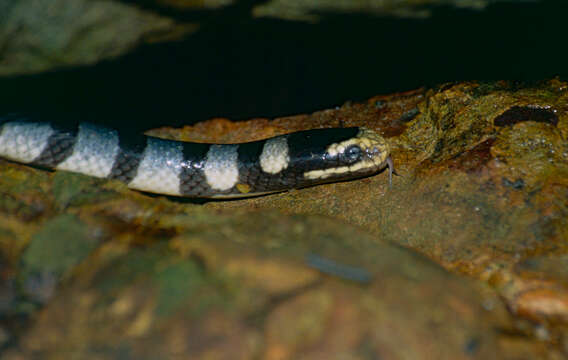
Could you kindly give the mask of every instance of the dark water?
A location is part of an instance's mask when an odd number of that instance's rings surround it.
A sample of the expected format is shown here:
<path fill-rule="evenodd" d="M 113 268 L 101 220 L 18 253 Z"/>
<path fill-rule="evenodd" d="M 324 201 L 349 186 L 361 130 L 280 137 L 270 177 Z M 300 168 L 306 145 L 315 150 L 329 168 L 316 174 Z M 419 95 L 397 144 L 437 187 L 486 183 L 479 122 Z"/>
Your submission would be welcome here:
<path fill-rule="evenodd" d="M 546 79 L 556 76 L 568 80 L 566 13 L 566 1 L 499 3 L 480 11 L 435 8 L 429 19 L 402 19 L 356 15 L 325 15 L 319 24 L 306 24 L 277 20 L 249 18 L 247 4 L 221 11 L 176 14 L 181 19 L 206 19 L 200 31 L 181 42 L 144 46 L 130 55 L 91 67 L 0 80 L 0 106 L 3 110 L 33 110 L 67 117 L 140 130 L 163 125 L 180 125 L 218 116 L 239 120 L 254 117 L 274 117 L 315 111 L 340 105 L 348 100 L 360 101 L 377 94 L 408 90 L 450 81 L 507 79 L 525 81 Z"/>

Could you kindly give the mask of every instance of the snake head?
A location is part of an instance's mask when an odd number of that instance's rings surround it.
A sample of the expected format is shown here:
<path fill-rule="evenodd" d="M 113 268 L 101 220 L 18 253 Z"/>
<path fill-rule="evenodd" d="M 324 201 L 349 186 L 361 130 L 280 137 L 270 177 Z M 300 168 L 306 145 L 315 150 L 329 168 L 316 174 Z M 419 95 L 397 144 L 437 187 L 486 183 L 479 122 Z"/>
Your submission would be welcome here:
<path fill-rule="evenodd" d="M 327 147 L 325 155 L 326 161 L 329 165 L 324 168 L 315 170 L 308 171 L 304 174 L 305 178 L 313 180 L 324 180 L 329 181 L 346 180 L 373 174 L 388 166 L 389 168 L 389 183 L 392 183 L 393 163 L 390 154 L 390 148 L 385 139 L 375 132 L 362 126 L 354 137 L 332 144 Z"/>

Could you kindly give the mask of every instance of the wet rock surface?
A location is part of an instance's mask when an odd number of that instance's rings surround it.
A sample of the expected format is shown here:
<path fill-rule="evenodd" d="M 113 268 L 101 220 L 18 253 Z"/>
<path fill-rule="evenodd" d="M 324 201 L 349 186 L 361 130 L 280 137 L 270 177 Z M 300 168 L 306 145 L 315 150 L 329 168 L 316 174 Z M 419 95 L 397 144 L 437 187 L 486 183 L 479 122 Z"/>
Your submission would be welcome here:
<path fill-rule="evenodd" d="M 75 1 L 61 0 L 46 1 L 40 0 L 4 0 L 0 6 L 0 76 L 36 73 L 66 67 L 87 65 L 117 57 L 130 51 L 144 41 L 150 41 L 154 38 L 171 38 L 190 32 L 193 28 L 188 24 L 178 23 L 172 19 L 128 5 L 118 1 L 79 0 Z"/>
<path fill-rule="evenodd" d="M 491 1 L 483 0 L 468 0 L 464 1 L 448 0 L 401 0 L 363 1 L 340 1 L 328 0 L 306 1 L 271 0 L 253 7 L 253 15 L 261 17 L 274 17 L 293 20 L 307 21 L 312 22 L 321 20 L 321 14 L 328 13 L 364 13 L 382 16 L 386 15 L 399 17 L 422 18 L 428 17 L 432 14 L 427 7 L 444 6 L 454 6 L 460 8 L 482 9 L 489 5 Z"/>
<path fill-rule="evenodd" d="M 3 0 L 0 4 L 0 76 L 30 74 L 89 65 L 119 57 L 128 53 L 145 43 L 173 42 L 191 36 L 211 16 L 222 16 L 227 9 L 238 8 L 246 17 L 275 18 L 297 21 L 317 22 L 321 19 L 323 13 L 337 14 L 364 13 L 382 16 L 425 18 L 432 14 L 426 7 L 445 6 L 473 9 L 481 9 L 499 0 L 446 0 L 334 1 L 287 1 L 275 0 L 264 2 L 254 2 L 227 0 L 140 0 L 136 1 L 102 0 Z"/>
<path fill-rule="evenodd" d="M 57 358 L 71 353 L 80 358 L 251 358 L 514 359 L 561 359 L 568 354 L 568 296 L 566 268 L 568 187 L 568 84 L 554 79 L 536 86 L 521 86 L 504 83 L 459 83 L 369 99 L 366 103 L 349 103 L 337 109 L 273 120 L 259 119 L 236 123 L 220 118 L 181 129 L 155 129 L 152 135 L 190 140 L 229 142 L 250 140 L 308 128 L 364 125 L 381 133 L 390 140 L 398 175 L 389 189 L 386 173 L 351 182 L 331 184 L 262 197 L 232 201 L 201 202 L 150 195 L 128 190 L 124 185 L 61 172 L 48 172 L 0 160 L 0 307 L 2 315 L 0 338 L 4 359 L 19 359 L 34 356 Z"/>

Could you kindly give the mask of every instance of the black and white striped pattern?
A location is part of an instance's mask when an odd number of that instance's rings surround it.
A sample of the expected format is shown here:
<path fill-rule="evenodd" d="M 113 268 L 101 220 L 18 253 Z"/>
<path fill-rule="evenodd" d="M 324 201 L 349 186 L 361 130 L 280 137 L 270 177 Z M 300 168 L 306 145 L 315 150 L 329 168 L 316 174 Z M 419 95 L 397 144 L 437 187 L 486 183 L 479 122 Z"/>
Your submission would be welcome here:
<path fill-rule="evenodd" d="M 138 190 L 170 195 L 196 197 L 238 197 L 286 190 L 334 180 L 343 180 L 376 172 L 387 165 L 388 149 L 385 142 L 373 143 L 374 156 L 370 148 L 366 153 L 365 162 L 359 162 L 352 174 L 346 171 L 354 163 L 354 159 L 347 159 L 340 154 L 330 155 L 330 149 L 342 148 L 341 144 L 359 143 L 362 132 L 359 128 L 327 129 L 304 131 L 249 143 L 225 145 L 179 142 L 140 135 L 124 137 L 114 130 L 84 123 L 72 128 L 65 128 L 48 123 L 33 122 L 23 119 L 0 117 L 0 156 L 15 161 L 55 169 L 80 173 L 101 178 L 117 179 Z M 313 175 L 323 171 L 326 175 L 319 178 Z M 365 147 L 370 142 L 365 138 Z"/>

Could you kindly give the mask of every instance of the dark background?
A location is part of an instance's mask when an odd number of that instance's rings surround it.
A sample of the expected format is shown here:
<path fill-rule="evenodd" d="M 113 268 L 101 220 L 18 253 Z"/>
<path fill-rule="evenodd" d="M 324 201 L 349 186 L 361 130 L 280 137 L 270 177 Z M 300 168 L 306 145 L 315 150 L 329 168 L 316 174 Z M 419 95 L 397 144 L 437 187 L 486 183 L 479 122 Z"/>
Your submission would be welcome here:
<path fill-rule="evenodd" d="M 567 1 L 498 3 L 479 11 L 440 7 L 431 9 L 434 16 L 426 19 L 405 19 L 359 15 L 343 15 L 323 14 L 320 23 L 310 24 L 270 19 L 252 19 L 249 10 L 253 1 L 221 10 L 178 13 L 158 8 L 152 10 L 185 20 L 199 20 L 202 24 L 200 30 L 183 41 L 165 44 L 143 46 L 127 56 L 93 66 L 0 80 L 0 108 L 4 111 L 37 111 L 78 120 L 86 120 L 138 131 L 159 126 L 188 124 L 214 117 L 228 117 L 236 121 L 253 117 L 275 117 L 316 111 L 337 106 L 349 100 L 362 101 L 374 95 L 401 91 L 453 81 L 474 80 L 516 80 L 524 82 L 544 80 L 557 76 L 568 80 L 566 52 L 568 46 Z M 137 2 L 140 6 L 147 7 L 152 5 Z"/>

